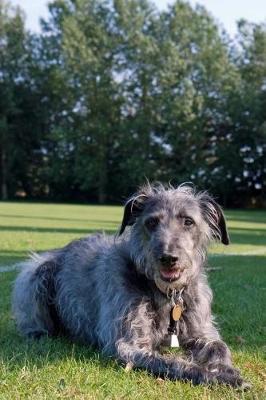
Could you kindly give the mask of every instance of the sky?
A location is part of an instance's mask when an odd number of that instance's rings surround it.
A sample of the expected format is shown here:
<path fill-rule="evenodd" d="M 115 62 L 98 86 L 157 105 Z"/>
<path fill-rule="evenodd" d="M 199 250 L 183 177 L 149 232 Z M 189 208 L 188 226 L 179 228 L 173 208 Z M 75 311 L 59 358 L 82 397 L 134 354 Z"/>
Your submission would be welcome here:
<path fill-rule="evenodd" d="M 220 24 L 222 24 L 229 34 L 233 37 L 236 32 L 236 21 L 242 18 L 246 19 L 252 22 L 261 22 L 266 21 L 266 0 L 190 0 L 190 3 L 194 5 L 197 3 L 204 5 Z M 19 4 L 23 8 L 26 13 L 26 23 L 28 28 L 36 32 L 40 31 L 39 20 L 40 16 L 46 18 L 48 14 L 46 5 L 49 0 L 10 0 L 12 4 L 16 5 Z M 167 5 L 173 3 L 175 0 L 153 0 L 159 9 L 165 9 Z"/>

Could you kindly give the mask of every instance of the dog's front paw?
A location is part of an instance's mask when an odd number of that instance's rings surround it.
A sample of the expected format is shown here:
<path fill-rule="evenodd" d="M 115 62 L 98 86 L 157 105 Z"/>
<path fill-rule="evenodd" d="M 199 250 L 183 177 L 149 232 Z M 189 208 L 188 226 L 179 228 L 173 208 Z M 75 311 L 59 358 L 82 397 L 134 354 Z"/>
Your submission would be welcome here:
<path fill-rule="evenodd" d="M 247 390 L 251 388 L 251 385 L 242 378 L 238 370 L 235 369 L 231 367 L 223 366 L 220 370 L 216 372 L 212 372 L 214 380 L 214 382 L 216 381 L 217 383 L 224 384 L 237 388 L 241 390 Z"/>
<path fill-rule="evenodd" d="M 238 377 L 240 376 L 240 371 L 230 365 L 221 363 L 211 363 L 207 366 L 207 370 L 210 372 L 215 373 L 227 373 L 235 376 Z"/>

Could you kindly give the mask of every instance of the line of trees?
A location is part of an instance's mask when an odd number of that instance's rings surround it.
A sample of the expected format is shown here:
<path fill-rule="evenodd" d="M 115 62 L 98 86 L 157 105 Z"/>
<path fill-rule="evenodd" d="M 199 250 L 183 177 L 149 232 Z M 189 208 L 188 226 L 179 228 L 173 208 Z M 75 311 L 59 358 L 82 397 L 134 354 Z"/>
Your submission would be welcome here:
<path fill-rule="evenodd" d="M 207 188 L 227 206 L 262 205 L 265 198 L 266 168 L 266 23 L 254 24 L 243 20 L 238 23 L 237 38 L 232 42 L 226 33 L 221 31 L 206 9 L 201 6 L 192 7 L 188 2 L 177 0 L 167 11 L 159 12 L 149 0 L 52 0 L 49 5 L 49 18 L 43 21 L 40 35 L 26 31 L 23 10 L 14 8 L 5 0 L 0 0 L 0 178 L 2 199 L 21 197 L 44 199 L 109 202 L 121 201 L 146 179 L 175 182 L 192 181 L 200 188 Z"/>

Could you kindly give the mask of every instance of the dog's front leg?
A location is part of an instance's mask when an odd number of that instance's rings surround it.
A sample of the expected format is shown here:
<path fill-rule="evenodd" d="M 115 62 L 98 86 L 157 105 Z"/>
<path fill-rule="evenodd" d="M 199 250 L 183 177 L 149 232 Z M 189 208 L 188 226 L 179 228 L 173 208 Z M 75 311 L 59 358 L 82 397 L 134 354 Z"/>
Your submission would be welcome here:
<path fill-rule="evenodd" d="M 190 357 L 191 361 L 197 364 L 212 373 L 220 375 L 221 382 L 224 378 L 224 383 L 228 383 L 228 376 L 230 376 L 231 384 L 234 386 L 240 386 L 244 388 L 248 387 L 248 386 L 241 377 L 239 371 L 232 366 L 231 353 L 227 345 L 222 341 L 218 332 L 212 321 L 211 314 L 207 315 L 199 320 L 198 315 L 193 315 L 190 313 L 184 316 L 183 327 L 181 337 L 180 339 L 181 345 L 187 352 Z"/>
<path fill-rule="evenodd" d="M 228 384 L 234 387 L 239 387 L 242 389 L 247 389 L 251 386 L 249 383 L 244 381 L 240 374 L 239 370 L 233 367 L 232 363 L 230 350 L 224 342 L 220 339 L 209 338 L 204 335 L 199 334 L 197 338 L 194 338 L 182 343 L 183 346 L 189 355 L 191 361 L 200 366 L 205 370 L 217 377 L 217 382 Z"/>
<path fill-rule="evenodd" d="M 173 380 L 177 380 L 190 381 L 194 384 L 204 384 L 217 382 L 217 375 L 204 369 L 192 362 L 188 362 L 184 360 L 172 356 L 170 357 L 164 356 L 156 352 L 149 351 L 149 349 L 144 347 L 139 347 L 136 342 L 134 344 L 121 339 L 117 344 L 117 357 L 126 364 L 130 364 L 135 368 L 141 368 L 146 370 L 156 376 Z"/>
<path fill-rule="evenodd" d="M 115 343 L 116 353 L 116 357 L 126 364 L 130 364 L 138 368 L 143 368 L 154 375 L 173 380 L 179 380 L 190 381 L 194 384 L 213 383 L 217 382 L 229 384 L 233 386 L 241 386 L 242 382 L 242 378 L 232 377 L 232 374 L 225 371 L 212 371 L 192 361 L 190 362 L 180 358 L 172 356 L 165 356 L 160 354 L 154 350 L 154 343 L 156 343 L 156 329 L 153 316 L 146 311 L 148 307 L 142 305 L 138 308 L 137 306 L 124 325 L 124 334 L 117 339 Z"/>
<path fill-rule="evenodd" d="M 117 344 L 117 357 L 126 364 L 130 363 L 133 367 L 145 369 L 149 372 L 156 376 L 173 380 L 189 381 L 196 385 L 199 384 L 207 384 L 220 383 L 229 385 L 234 387 L 245 388 L 249 387 L 238 374 L 233 374 L 231 370 L 219 370 L 221 369 L 210 370 L 193 362 L 190 362 L 180 358 L 172 356 L 164 356 L 156 352 L 153 352 L 143 346 L 139 347 L 136 342 L 132 343 L 121 339 Z"/>

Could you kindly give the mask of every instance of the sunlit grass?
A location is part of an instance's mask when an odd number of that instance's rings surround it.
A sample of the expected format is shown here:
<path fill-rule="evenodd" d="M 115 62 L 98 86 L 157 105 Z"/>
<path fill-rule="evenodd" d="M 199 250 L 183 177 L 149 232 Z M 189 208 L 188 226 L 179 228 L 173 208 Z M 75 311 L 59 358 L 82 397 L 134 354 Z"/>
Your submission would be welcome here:
<path fill-rule="evenodd" d="M 29 342 L 17 334 L 10 312 L 10 291 L 16 272 L 0 273 L 1 300 L 0 305 L 0 399 L 141 399 L 261 399 L 265 399 L 266 368 L 266 211 L 227 211 L 229 230 L 232 242 L 230 246 L 215 245 L 211 249 L 208 265 L 214 269 L 209 272 L 210 283 L 214 291 L 214 303 L 213 308 L 223 336 L 232 349 L 235 363 L 253 385 L 252 391 L 244 394 L 226 387 L 193 387 L 189 384 L 157 380 L 143 371 L 125 372 L 121 365 L 112 360 L 100 356 L 98 352 L 80 344 L 73 344 L 66 339 L 43 339 L 38 342 Z M 122 207 L 108 207 L 63 205 L 0 203 L 0 266 L 6 266 L 23 259 L 29 251 L 39 251 L 64 245 L 73 239 L 94 231 L 106 230 L 115 233 L 120 223 L 122 215 Z"/>

